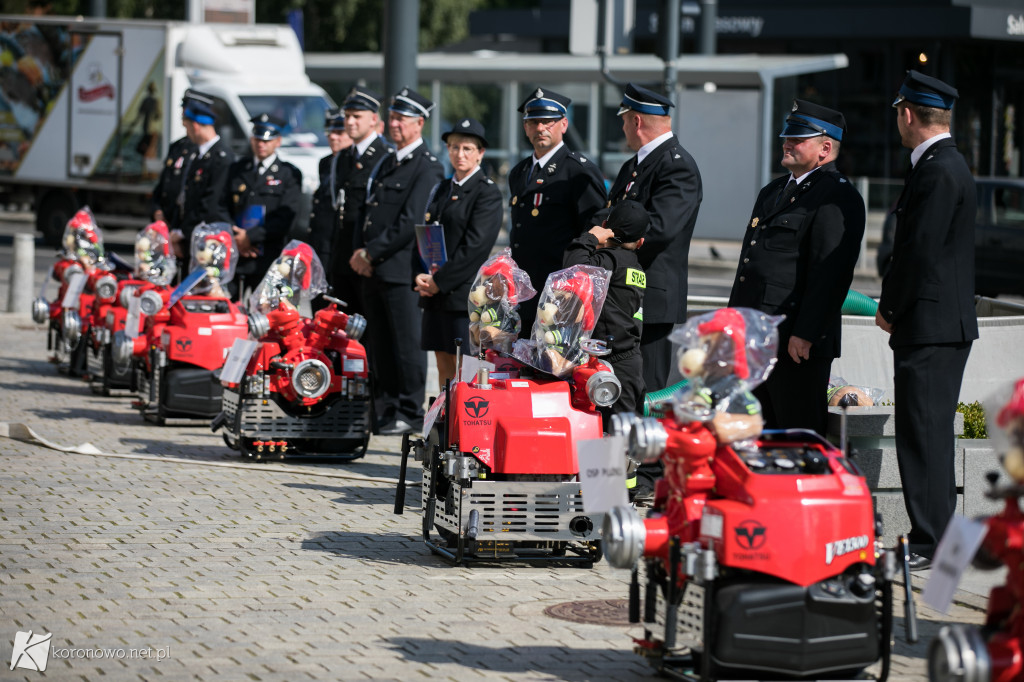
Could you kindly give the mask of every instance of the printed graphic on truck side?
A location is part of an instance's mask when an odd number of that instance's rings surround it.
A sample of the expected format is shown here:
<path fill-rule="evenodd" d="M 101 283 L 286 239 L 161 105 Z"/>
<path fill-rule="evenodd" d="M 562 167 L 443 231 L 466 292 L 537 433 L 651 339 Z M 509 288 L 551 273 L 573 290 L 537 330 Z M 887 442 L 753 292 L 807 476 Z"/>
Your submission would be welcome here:
<path fill-rule="evenodd" d="M 160 29 L 140 28 L 91 31 L 43 21 L 32 23 L 0 21 L 0 175 L 45 182 L 72 178 L 134 184 L 150 184 L 159 174 L 165 124 L 163 63 L 165 58 L 164 34 Z"/>
<path fill-rule="evenodd" d="M 59 26 L 6 21 L 0 23 L 0 177 L 14 174 L 30 147 L 35 135 L 49 114 L 68 77 L 68 73 L 77 56 L 77 52 L 70 39 L 68 31 Z"/>

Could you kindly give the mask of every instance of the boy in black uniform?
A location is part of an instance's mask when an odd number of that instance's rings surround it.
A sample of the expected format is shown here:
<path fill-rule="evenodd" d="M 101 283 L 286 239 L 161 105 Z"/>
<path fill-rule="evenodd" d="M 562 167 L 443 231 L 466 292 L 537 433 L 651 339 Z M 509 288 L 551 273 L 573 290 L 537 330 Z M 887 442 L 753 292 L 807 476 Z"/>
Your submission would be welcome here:
<path fill-rule="evenodd" d="M 600 408 L 607 426 L 613 413 L 634 411 L 641 405 L 644 387 L 641 356 L 639 350 L 643 316 L 642 308 L 646 279 L 637 257 L 636 250 L 642 246 L 650 221 L 649 214 L 642 204 L 631 200 L 622 200 L 609 211 L 599 211 L 594 218 L 604 217 L 603 221 L 571 242 L 563 255 L 563 267 L 581 264 L 600 266 L 612 272 L 609 289 L 601 312 L 591 337 L 598 340 L 606 340 L 612 353 L 602 359 L 612 365 L 622 385 L 622 392 L 619 399 L 612 407 Z"/>

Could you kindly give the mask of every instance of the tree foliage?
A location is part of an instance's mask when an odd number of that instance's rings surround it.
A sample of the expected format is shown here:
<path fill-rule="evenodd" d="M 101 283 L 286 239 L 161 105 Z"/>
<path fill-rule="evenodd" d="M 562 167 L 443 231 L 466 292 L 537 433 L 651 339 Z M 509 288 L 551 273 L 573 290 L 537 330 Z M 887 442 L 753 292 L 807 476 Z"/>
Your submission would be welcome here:
<path fill-rule="evenodd" d="M 305 49 L 310 52 L 381 52 L 384 15 L 388 0 L 256 0 L 256 21 L 260 23 L 287 23 L 289 11 L 301 10 L 303 14 Z M 420 0 L 419 51 L 427 51 L 460 41 L 468 36 L 469 13 L 477 9 L 535 5 L 537 0 Z M 117 18 L 184 20 L 187 0 L 105 0 L 107 17 Z M 90 15 L 94 5 L 93 0 L 4 0 L 4 11 L 19 14 L 38 12 L 56 15 Z"/>

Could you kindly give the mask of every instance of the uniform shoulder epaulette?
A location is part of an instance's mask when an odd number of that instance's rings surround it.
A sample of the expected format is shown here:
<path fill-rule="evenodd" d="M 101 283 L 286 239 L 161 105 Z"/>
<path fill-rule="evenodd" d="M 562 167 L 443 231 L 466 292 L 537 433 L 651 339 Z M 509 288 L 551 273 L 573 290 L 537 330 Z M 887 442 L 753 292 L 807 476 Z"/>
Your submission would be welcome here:
<path fill-rule="evenodd" d="M 579 153 L 571 150 L 568 154 L 568 157 L 571 158 L 581 164 L 586 164 L 590 162 L 586 157 Z"/>
<path fill-rule="evenodd" d="M 488 178 L 486 180 L 487 185 L 488 184 L 489 184 L 493 185 L 494 183 L 492 179 Z"/>

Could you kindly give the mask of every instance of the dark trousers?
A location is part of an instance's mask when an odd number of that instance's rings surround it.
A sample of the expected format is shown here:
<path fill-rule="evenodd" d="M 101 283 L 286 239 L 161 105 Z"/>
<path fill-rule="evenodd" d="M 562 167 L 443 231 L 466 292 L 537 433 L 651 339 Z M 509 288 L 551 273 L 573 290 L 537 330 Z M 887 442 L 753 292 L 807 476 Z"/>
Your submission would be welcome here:
<path fill-rule="evenodd" d="M 518 311 L 520 316 L 521 328 L 517 338 L 522 339 L 530 339 L 532 335 L 533 326 L 535 322 L 539 295 L 528 300 L 520 302 L 518 306 Z"/>
<path fill-rule="evenodd" d="M 641 336 L 640 349 L 643 365 L 642 374 L 645 386 L 645 392 L 652 392 L 666 387 L 673 360 L 672 355 L 672 344 L 668 338 L 674 327 L 674 323 L 650 323 L 644 322 Z"/>
<path fill-rule="evenodd" d="M 907 512 L 911 523 L 909 538 L 910 551 L 931 558 L 956 506 L 954 417 L 971 342 L 951 344 L 905 346 L 894 349 L 895 422 L 897 457 Z"/>
<path fill-rule="evenodd" d="M 640 350 L 644 393 L 652 392 L 667 386 L 673 360 L 672 345 L 668 338 L 675 325 L 671 323 L 651 323 L 645 322 L 641 333 Z M 637 486 L 653 488 L 655 481 L 663 476 L 663 466 L 659 460 L 655 462 L 642 464 L 637 469 Z M 638 403 L 642 408 L 643 400 L 642 394 Z"/>
<path fill-rule="evenodd" d="M 369 278 L 363 284 L 363 301 L 367 325 L 365 338 L 374 388 L 376 413 L 381 424 L 400 418 L 415 426 L 422 420 L 428 355 L 420 348 L 421 310 L 418 306 L 419 295 L 406 284 L 387 283 L 375 278 Z"/>
<path fill-rule="evenodd" d="M 801 428 L 812 430 L 825 437 L 827 428 L 827 391 L 832 359 L 812 357 L 797 364 L 791 358 L 786 347 L 780 345 L 778 361 L 766 381 L 752 391 L 761 403 L 766 428 L 773 429 Z"/>
<path fill-rule="evenodd" d="M 644 393 L 643 389 L 642 368 L 643 362 L 639 352 L 631 356 L 609 362 L 613 367 L 615 374 L 621 383 L 622 389 L 619 399 L 612 405 L 606 408 L 599 408 L 603 418 L 603 427 L 606 432 L 610 427 L 610 421 L 613 414 L 625 412 L 637 412 L 638 405 L 642 413 Z"/>
<path fill-rule="evenodd" d="M 362 289 L 364 278 L 349 270 L 348 280 L 341 284 L 337 279 L 332 283 L 328 280 L 330 290 L 321 295 L 317 295 L 311 302 L 311 309 L 314 314 L 320 310 L 325 308 L 331 303 L 323 297 L 328 296 L 341 300 L 344 304 L 339 308 L 347 314 L 363 314 L 363 298 Z"/>
<path fill-rule="evenodd" d="M 362 295 L 362 286 L 367 280 L 354 272 L 349 264 L 353 252 L 351 227 L 339 226 L 332 242 L 330 257 L 330 262 L 323 264 L 326 269 L 325 275 L 330 286 L 328 294 L 345 302 L 344 311 L 349 314 L 355 313 L 364 314 Z"/>

